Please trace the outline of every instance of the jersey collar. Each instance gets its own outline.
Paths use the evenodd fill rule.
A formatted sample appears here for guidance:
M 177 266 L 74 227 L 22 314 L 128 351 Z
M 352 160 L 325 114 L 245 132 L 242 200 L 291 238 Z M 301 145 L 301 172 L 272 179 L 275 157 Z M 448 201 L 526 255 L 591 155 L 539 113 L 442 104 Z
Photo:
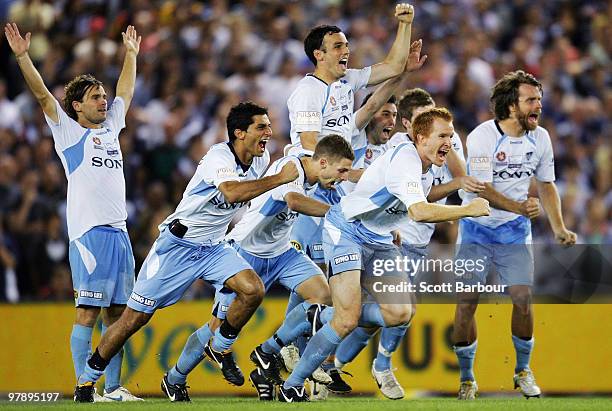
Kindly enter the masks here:
M 231 142 L 227 142 L 227 144 L 230 150 L 234 156 L 236 162 L 241 168 L 245 173 L 249 170 L 250 166 L 241 162 L 241 161 L 237 155 L 234 148 L 232 143 Z
M 312 73 L 308 73 L 307 76 L 310 76 L 320 81 L 324 84 L 326 85 L 324 86 L 328 86 L 330 85 L 323 80 Z

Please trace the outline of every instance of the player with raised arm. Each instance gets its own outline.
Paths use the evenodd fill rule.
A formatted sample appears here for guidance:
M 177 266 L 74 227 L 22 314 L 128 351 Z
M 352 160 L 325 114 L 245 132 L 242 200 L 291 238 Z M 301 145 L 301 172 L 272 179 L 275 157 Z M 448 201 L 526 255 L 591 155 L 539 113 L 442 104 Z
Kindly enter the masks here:
M 575 244 L 576 235 L 564 226 L 559 196 L 555 186 L 554 162 L 552 146 L 548 132 L 538 125 L 541 113 L 542 85 L 534 76 L 520 70 L 504 75 L 493 87 L 491 101 L 495 119 L 486 121 L 474 129 L 467 137 L 468 173 L 486 184 L 485 189 L 477 195 L 490 201 L 492 209 L 490 216 L 466 219 L 460 221 L 457 259 L 486 258 L 486 270 L 456 280 L 469 285 L 484 284 L 491 263 L 495 266 L 502 284 L 506 285 L 513 303 L 511 327 L 512 339 L 516 353 L 514 384 L 527 397 L 539 396 L 541 392 L 529 367 L 529 362 L 534 343 L 533 332 L 533 313 L 531 303 L 531 288 L 533 284 L 534 261 L 530 247 L 531 239 L 530 219 L 536 217 L 540 211 L 538 199 L 527 196 L 531 178 L 536 178 L 539 195 L 556 239 L 563 245 Z M 478 304 L 479 293 L 459 293 L 454 322 L 453 341 L 460 368 L 460 380 L 459 399 L 474 399 L 478 390 L 473 371 L 473 365 L 477 344 L 474 314 Z M 476 194 L 466 193 L 464 204 L 474 199 Z
M 101 311 L 104 331 L 118 319 L 124 310 L 134 283 L 134 258 L 126 227 L 127 215 L 123 159 L 119 143 L 119 133 L 125 126 L 125 117 L 133 96 L 136 73 L 136 62 L 141 39 L 132 25 L 122 35 L 126 52 L 122 70 L 117 83 L 115 97 L 111 106 L 107 107 L 107 96 L 102 83 L 90 75 L 79 75 L 66 85 L 63 108 L 48 90 L 28 54 L 31 33 L 21 36 L 15 22 L 5 25 L 5 34 L 29 88 L 42 108 L 48 125 L 51 129 L 56 151 L 64 167 L 68 182 L 67 203 L 67 219 L 69 239 L 69 257 L 75 294 L 76 316 L 70 340 L 74 368 L 77 377 L 83 372 L 91 347 L 92 330 Z M 110 360 L 106 375 L 104 396 L 91 391 L 91 399 L 98 401 L 134 401 L 141 400 L 119 384 L 123 352 L 121 343 Z
M 305 380 L 313 371 L 357 325 L 376 326 L 394 326 L 408 323 L 413 315 L 412 304 L 361 304 L 361 271 L 365 270 L 365 275 L 371 275 L 373 260 L 394 260 L 401 257 L 398 249 L 393 243 L 392 231 L 396 230 L 399 222 L 406 217 L 423 222 L 449 221 L 468 216 L 479 216 L 488 214 L 488 202 L 479 198 L 465 206 L 450 206 L 427 203 L 423 190 L 422 178 L 432 164 L 442 165 L 450 148 L 450 141 L 453 131 L 451 114 L 446 109 L 433 109 L 416 118 L 415 144 L 407 143 L 388 151 L 366 170 L 353 191 L 330 209 L 325 218 L 324 235 L 325 256 L 329 266 L 330 286 L 334 306 L 320 311 L 318 306 L 310 307 L 308 316 L 315 329 L 322 327 L 309 341 L 305 351 L 297 366 L 280 389 L 279 400 L 289 402 L 309 400 L 303 386 Z M 397 267 L 383 276 L 405 277 L 405 273 Z M 282 327 L 297 328 L 288 317 Z
M 83 402 L 91 401 L 93 387 L 112 357 L 128 338 L 148 322 L 156 310 L 176 303 L 192 283 L 200 278 L 214 285 L 222 284 L 235 292 L 237 296 L 230 306 L 225 320 L 212 338 L 211 347 L 218 352 L 223 352 L 229 348 L 262 300 L 265 289 L 260 279 L 248 264 L 224 239 L 228 226 L 238 210 L 260 194 L 296 179 L 299 172 L 293 163 L 287 164 L 276 174 L 261 178 L 269 162 L 269 153 L 265 150 L 272 133 L 266 109 L 250 102 L 244 102 L 232 107 L 227 117 L 228 142 L 215 144 L 201 160 L 176 210 L 159 225 L 160 233 L 143 264 L 126 309 L 121 316 L 106 332 L 79 379 L 75 392 L 75 400 Z M 174 401 L 189 401 L 185 384 L 172 385 L 164 378 L 161 389 Z

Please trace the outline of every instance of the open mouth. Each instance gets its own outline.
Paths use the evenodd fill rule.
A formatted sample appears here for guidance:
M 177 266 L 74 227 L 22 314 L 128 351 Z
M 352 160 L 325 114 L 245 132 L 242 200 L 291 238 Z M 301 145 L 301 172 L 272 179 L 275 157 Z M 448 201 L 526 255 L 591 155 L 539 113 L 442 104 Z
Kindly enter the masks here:
M 266 138 L 259 141 L 258 146 L 262 152 L 265 151 L 267 143 L 269 142 L 269 138 Z
M 437 153 L 437 158 L 443 162 L 445 161 L 450 150 L 449 148 L 440 148 Z
M 339 65 L 344 69 L 346 70 L 348 66 L 348 58 L 344 58 L 339 61 Z
M 538 113 L 532 113 L 528 115 L 528 118 L 529 122 L 537 124 L 540 116 Z
M 393 127 L 387 127 L 382 130 L 382 135 L 385 139 L 389 139 L 392 131 L 393 129 Z

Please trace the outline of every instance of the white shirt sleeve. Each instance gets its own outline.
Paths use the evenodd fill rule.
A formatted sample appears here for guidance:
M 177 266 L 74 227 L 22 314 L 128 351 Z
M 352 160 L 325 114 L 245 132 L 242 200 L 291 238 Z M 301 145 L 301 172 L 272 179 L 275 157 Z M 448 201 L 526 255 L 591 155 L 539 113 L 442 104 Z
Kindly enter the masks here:
M 541 138 L 542 146 L 543 151 L 539 158 L 539 162 L 535 170 L 535 175 L 537 180 L 543 182 L 555 182 L 554 157 L 551 140 L 547 131 L 543 130 L 543 133 L 537 138 Z
M 406 147 L 402 147 L 399 151 L 395 153 L 386 172 L 385 179 L 385 184 L 389 192 L 405 204 L 407 209 L 413 204 L 426 201 L 426 197 L 423 191 L 421 178 L 422 174 L 422 163 L 416 152 Z
M 462 141 L 460 137 L 457 133 L 454 133 L 452 138 L 451 140 L 451 144 L 453 149 L 459 156 L 465 162 L 465 158 Z
M 52 132 L 55 145 L 61 150 L 63 150 L 76 144 L 83 136 L 83 135 L 87 130 L 81 126 L 74 120 L 67 115 L 58 101 L 54 99 L 56 110 L 58 117 L 58 122 L 56 123 L 45 114 L 45 119 Z
M 203 180 L 217 187 L 222 183 L 228 181 L 241 181 L 236 170 L 236 163 L 231 152 L 219 149 L 211 151 L 204 157 L 202 166 L 203 168 Z
M 108 112 L 106 122 L 112 126 L 110 127 L 118 133 L 121 130 L 126 127 L 125 120 L 125 103 L 122 98 L 117 96 L 114 100 Z
M 274 200 L 285 201 L 285 196 L 289 193 L 293 192 L 301 194 L 305 194 L 303 185 L 304 179 L 303 171 L 302 170 L 302 166 L 298 164 L 300 160 L 295 157 L 288 157 L 281 160 L 276 164 L 275 168 L 274 173 L 279 173 L 283 166 L 289 162 L 294 162 L 298 170 L 298 178 L 288 183 L 282 185 L 274 189 L 272 196 Z
M 366 87 L 369 81 L 371 73 L 371 66 L 360 69 L 348 69 L 344 78 L 351 86 L 354 92 Z
M 293 128 L 297 133 L 310 131 L 321 132 L 322 128 L 322 111 L 325 104 L 326 97 L 319 87 L 309 87 L 308 82 L 300 82 L 297 89 L 292 94 L 288 101 L 288 108 Z
M 467 147 L 468 160 L 467 161 L 467 173 L 482 182 L 493 182 L 493 156 L 495 148 L 494 145 L 495 141 L 482 132 L 482 127 L 479 127 L 468 135 L 466 143 Z

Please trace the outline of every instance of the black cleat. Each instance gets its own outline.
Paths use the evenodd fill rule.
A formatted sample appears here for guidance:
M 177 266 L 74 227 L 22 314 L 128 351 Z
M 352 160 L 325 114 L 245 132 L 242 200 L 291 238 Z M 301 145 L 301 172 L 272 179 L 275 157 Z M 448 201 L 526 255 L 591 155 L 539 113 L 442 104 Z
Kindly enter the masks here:
M 245 380 L 242 372 L 236 363 L 231 350 L 220 352 L 216 351 L 211 347 L 210 342 L 204 347 L 204 352 L 207 357 L 219 366 L 222 372 L 224 379 L 233 385 L 242 386 Z
M 190 402 L 190 398 L 187 390 L 188 386 L 185 384 L 170 384 L 167 378 L 168 374 L 166 373 L 163 378 L 161 384 L 161 389 L 164 394 L 169 398 L 171 402 Z
M 272 401 L 275 397 L 275 385 L 267 381 L 261 372 L 260 368 L 257 368 L 251 372 L 249 376 L 252 386 L 256 389 L 259 399 L 263 401 Z
M 310 401 L 305 389 L 303 386 L 299 387 L 290 387 L 286 389 L 281 385 L 279 388 L 278 398 L 280 402 L 285 402 L 289 403 L 296 402 L 306 402 Z
M 74 402 L 89 402 L 94 403 L 94 382 L 85 382 L 84 384 L 76 385 L 74 393 Z
M 328 306 L 321 304 L 313 304 L 308 308 L 307 313 L 307 319 L 311 326 L 311 336 L 315 335 L 324 325 L 320 319 L 320 313 Z
M 280 371 L 282 364 L 282 360 L 278 354 L 272 353 L 265 353 L 262 349 L 260 344 L 251 352 L 250 357 L 251 361 L 259 368 L 264 378 L 269 382 L 275 385 L 282 385 L 284 382 L 280 375 Z
M 348 393 L 352 391 L 352 387 L 345 382 L 341 377 L 341 373 L 346 374 L 352 376 L 352 375 L 344 371 L 340 371 L 335 368 L 333 368 L 328 371 L 329 376 L 332 378 L 332 382 L 327 385 L 328 390 L 334 393 L 339 394 L 344 394 Z

